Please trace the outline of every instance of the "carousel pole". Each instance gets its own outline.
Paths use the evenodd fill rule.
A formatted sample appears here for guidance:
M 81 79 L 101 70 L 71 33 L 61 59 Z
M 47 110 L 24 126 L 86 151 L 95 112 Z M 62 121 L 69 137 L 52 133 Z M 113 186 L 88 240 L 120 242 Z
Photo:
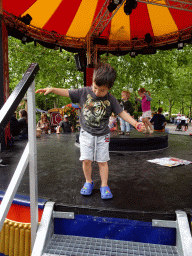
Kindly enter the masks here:
M 84 72 L 84 86 L 91 86 L 92 84 L 93 68 L 92 54 L 91 50 L 91 46 L 90 33 L 88 33 L 87 40 L 87 66 Z
M 9 78 L 8 59 L 8 33 L 5 24 L 3 14 L 3 0 L 0 0 L 0 108 L 2 108 L 2 107 L 9 96 Z M 5 128 L 5 132 L 2 134 L 1 135 L 1 139 L 0 143 L 1 147 L 0 151 L 6 148 L 6 144 L 5 142 L 8 135 L 9 133 L 10 135 L 10 130 L 8 126 Z
M 97 45 L 98 44 L 94 45 L 94 65 L 97 65 L 98 56 L 97 53 Z

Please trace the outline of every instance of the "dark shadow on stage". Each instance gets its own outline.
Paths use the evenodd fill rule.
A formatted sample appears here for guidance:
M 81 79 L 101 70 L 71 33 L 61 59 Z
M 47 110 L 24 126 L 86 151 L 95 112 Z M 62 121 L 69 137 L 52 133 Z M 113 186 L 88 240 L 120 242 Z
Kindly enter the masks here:
M 192 140 L 190 136 L 169 135 L 169 147 L 162 150 L 146 152 L 118 153 L 110 152 L 111 159 L 109 162 L 109 185 L 115 198 L 103 201 L 100 197 L 100 178 L 97 164 L 93 162 L 93 179 L 95 184 L 95 188 L 92 195 L 87 197 L 81 195 L 80 190 L 84 183 L 84 177 L 81 164 L 79 160 L 79 148 L 75 146 L 76 134 L 72 134 L 59 134 L 43 135 L 37 141 L 37 156 L 38 188 L 39 198 L 55 201 L 57 205 L 94 209 L 111 209 L 117 211 L 126 211 L 174 213 L 177 210 L 187 210 L 191 211 L 192 207 L 192 165 L 179 166 L 170 168 L 147 162 L 147 160 L 151 159 L 171 156 L 191 161 L 191 156 Z M 25 145 L 25 142 L 20 141 L 15 143 L 11 149 L 2 152 L 1 156 L 6 166 L 0 166 L 0 189 L 5 191 L 18 162 Z M 20 194 L 29 195 L 29 173 L 27 171 L 22 180 L 17 193 Z

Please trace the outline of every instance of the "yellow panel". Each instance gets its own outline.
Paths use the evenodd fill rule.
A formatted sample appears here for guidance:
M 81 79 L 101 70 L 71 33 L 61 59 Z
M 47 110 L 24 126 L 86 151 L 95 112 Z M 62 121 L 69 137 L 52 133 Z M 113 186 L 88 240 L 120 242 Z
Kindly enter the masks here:
M 39 0 L 35 2 L 22 16 L 28 14 L 33 18 L 31 22 L 31 25 L 42 28 L 47 22 L 53 14 L 58 7 L 62 1 L 63 0 Z
M 117 12 L 112 19 L 111 24 L 110 39 L 113 40 L 130 40 L 130 20 L 128 15 L 125 15 L 124 10 L 124 6 L 123 4 Z
M 153 28 L 154 36 L 160 36 L 166 34 L 170 34 L 168 33 L 174 32 L 178 30 L 177 25 L 176 25 L 168 8 L 149 4 L 147 4 L 147 6 L 152 27 Z M 161 0 L 161 4 L 165 4 L 165 2 Z
M 82 1 L 78 10 L 74 18 L 72 23 L 68 30 L 66 35 L 68 36 L 75 37 L 85 37 L 87 34 L 91 26 L 93 20 L 97 5 L 98 0 L 82 0 Z

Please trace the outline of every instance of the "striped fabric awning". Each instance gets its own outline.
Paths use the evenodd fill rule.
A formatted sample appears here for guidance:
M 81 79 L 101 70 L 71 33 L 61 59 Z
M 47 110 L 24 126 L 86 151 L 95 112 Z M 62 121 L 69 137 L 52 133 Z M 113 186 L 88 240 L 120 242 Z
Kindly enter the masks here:
M 147 33 L 153 38 L 151 44 L 157 48 L 164 46 L 172 45 L 180 40 L 181 41 L 191 40 L 192 26 L 192 2 L 188 0 L 156 0 L 138 0 L 136 9 L 134 9 L 130 15 L 126 15 L 124 11 L 124 4 L 125 0 L 121 2 L 113 12 L 108 11 L 107 7 L 112 0 L 75 0 L 71 1 L 67 0 L 3 0 L 4 17 L 10 34 L 19 38 L 26 34 L 28 40 L 36 39 L 37 41 L 46 43 L 51 45 L 55 44 L 64 48 L 76 51 L 80 49 L 87 49 L 88 39 L 90 36 L 92 44 L 94 38 L 102 38 L 107 39 L 107 45 L 98 45 L 98 49 L 102 51 L 129 51 L 132 49 L 140 49 L 149 45 L 144 40 Z M 29 14 L 32 19 L 29 26 L 20 21 L 19 17 L 24 17 Z

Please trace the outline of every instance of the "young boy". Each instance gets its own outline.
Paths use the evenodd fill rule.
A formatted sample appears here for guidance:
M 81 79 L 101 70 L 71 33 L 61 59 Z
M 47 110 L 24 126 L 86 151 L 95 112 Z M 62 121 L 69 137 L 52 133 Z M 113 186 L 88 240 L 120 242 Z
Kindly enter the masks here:
M 80 122 L 81 126 L 80 137 L 80 160 L 83 161 L 83 169 L 86 182 L 80 192 L 83 195 L 91 195 L 94 185 L 92 178 L 92 161 L 97 161 L 99 166 L 101 181 L 101 185 L 100 190 L 102 199 L 109 199 L 113 197 L 110 189 L 108 186 L 108 173 L 109 171 L 107 162 L 110 160 L 109 155 L 109 144 L 110 132 L 108 124 L 109 124 L 109 118 L 112 112 L 119 116 L 127 122 L 134 126 L 138 131 L 142 130 L 142 124 L 136 121 L 127 113 L 121 107 L 116 98 L 109 93 L 109 90 L 113 85 L 116 78 L 116 71 L 107 63 L 99 65 L 94 69 L 92 87 L 85 87 L 78 89 L 72 90 L 56 88 L 46 88 L 37 90 L 36 93 L 43 93 L 46 95 L 51 92 L 66 97 L 70 97 L 73 103 L 79 103 L 81 108 Z

